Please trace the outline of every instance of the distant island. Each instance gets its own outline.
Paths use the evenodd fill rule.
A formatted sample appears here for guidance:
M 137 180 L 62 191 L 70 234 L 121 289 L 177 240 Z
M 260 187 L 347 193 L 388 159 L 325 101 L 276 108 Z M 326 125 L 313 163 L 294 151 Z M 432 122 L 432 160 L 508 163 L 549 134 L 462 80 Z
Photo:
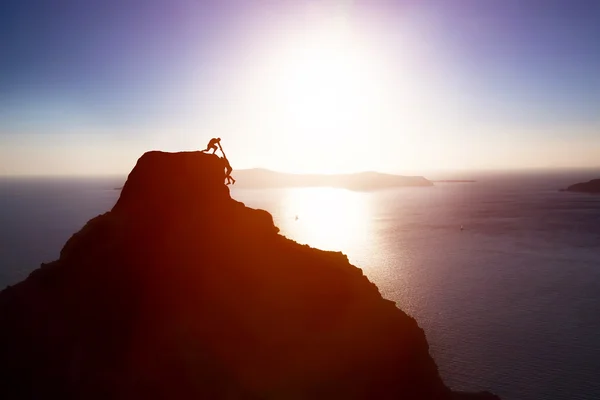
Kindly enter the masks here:
M 388 188 L 399 187 L 423 187 L 434 186 L 431 181 L 421 176 L 406 176 L 380 173 L 376 172 L 365 172 L 349 174 L 322 175 L 320 174 L 295 174 L 278 172 L 259 168 L 254 169 L 238 170 L 233 173 L 236 180 L 235 187 L 246 188 L 278 188 L 301 187 L 327 187 L 342 188 L 359 191 L 369 191 Z
M 594 179 L 587 182 L 579 183 L 572 185 L 565 189 L 560 190 L 562 191 L 588 193 L 600 194 L 600 179 Z

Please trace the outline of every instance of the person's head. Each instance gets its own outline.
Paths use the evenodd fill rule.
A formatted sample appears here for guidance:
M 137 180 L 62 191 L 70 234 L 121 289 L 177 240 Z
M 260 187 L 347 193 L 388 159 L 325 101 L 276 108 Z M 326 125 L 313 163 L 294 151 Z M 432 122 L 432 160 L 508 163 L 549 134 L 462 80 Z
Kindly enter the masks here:
M 216 141 L 219 142 L 221 141 L 221 138 L 216 138 Z

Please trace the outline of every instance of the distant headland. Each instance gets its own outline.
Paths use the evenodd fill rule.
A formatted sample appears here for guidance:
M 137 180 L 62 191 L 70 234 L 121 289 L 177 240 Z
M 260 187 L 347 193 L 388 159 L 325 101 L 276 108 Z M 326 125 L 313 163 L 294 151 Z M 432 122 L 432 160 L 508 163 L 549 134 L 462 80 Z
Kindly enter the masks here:
M 587 182 L 579 183 L 570 186 L 565 189 L 560 190 L 562 191 L 574 192 L 587 193 L 600 194 L 600 179 L 594 179 Z
M 474 183 L 478 181 L 474 180 L 456 179 L 447 179 L 443 180 L 434 180 L 430 182 L 437 183 Z
M 431 181 L 421 176 L 406 176 L 380 173 L 376 172 L 364 172 L 349 174 L 335 174 L 331 175 L 313 174 L 295 174 L 278 172 L 266 169 L 256 168 L 257 169 L 236 170 L 236 176 L 237 182 L 235 187 L 252 188 L 279 188 L 302 187 L 327 187 L 342 188 L 359 191 L 368 191 L 398 187 L 425 187 L 434 186 Z

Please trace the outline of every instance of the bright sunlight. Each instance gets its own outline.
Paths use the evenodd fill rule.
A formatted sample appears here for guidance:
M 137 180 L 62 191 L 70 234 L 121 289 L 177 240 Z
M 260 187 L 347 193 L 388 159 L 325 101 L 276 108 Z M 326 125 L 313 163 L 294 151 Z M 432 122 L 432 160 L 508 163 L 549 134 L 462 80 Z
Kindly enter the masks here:
M 235 132 L 240 137 L 231 152 L 243 158 L 251 147 L 247 167 L 255 167 L 257 159 L 267 168 L 296 173 L 348 173 L 372 170 L 396 173 L 442 162 L 447 151 L 442 140 L 432 143 L 430 138 L 434 132 L 438 138 L 454 132 L 446 120 L 440 125 L 441 112 L 431 99 L 438 99 L 438 93 L 429 88 L 431 81 L 419 67 L 409 34 L 400 34 L 386 40 L 376 29 L 359 24 L 350 18 L 326 16 L 311 22 L 278 30 L 278 35 L 265 40 L 264 48 L 249 50 L 248 64 L 242 65 L 228 95 L 232 100 L 224 105 L 221 114 L 237 116 L 225 119 L 226 123 L 210 126 L 210 131 Z M 205 120 L 199 120 L 198 126 L 205 126 Z
M 277 112 L 286 131 L 287 146 L 292 146 L 302 157 L 302 164 L 298 165 L 300 172 L 315 170 L 322 172 L 335 172 L 347 170 L 356 164 L 356 157 L 365 152 L 365 146 L 378 141 L 379 126 L 384 119 L 382 113 L 386 108 L 384 75 L 381 60 L 341 21 L 314 32 L 290 38 L 281 46 L 283 50 L 275 57 L 274 78 L 271 84 L 277 104 Z M 331 150 L 335 150 L 335 157 L 331 157 Z M 372 157 L 364 153 L 361 157 Z

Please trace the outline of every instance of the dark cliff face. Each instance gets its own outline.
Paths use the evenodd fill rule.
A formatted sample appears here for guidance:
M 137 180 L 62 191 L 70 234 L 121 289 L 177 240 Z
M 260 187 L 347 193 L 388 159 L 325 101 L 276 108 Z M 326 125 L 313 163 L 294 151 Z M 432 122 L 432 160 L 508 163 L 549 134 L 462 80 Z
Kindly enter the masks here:
M 112 399 L 160 398 L 169 399 L 447 399 L 474 397 L 450 392 L 439 377 L 424 334 L 415 321 L 382 297 L 376 287 L 343 255 L 302 246 L 278 234 L 269 212 L 251 209 L 230 198 L 220 158 L 199 152 L 174 154 L 151 152 L 141 157 L 122 190 L 120 199 L 111 211 L 92 219 L 65 244 L 59 259 L 33 272 L 26 280 L 0 293 L 0 384 L 5 399 L 59 398 Z M 473 398 L 496 398 L 483 393 Z
M 600 194 L 600 179 L 595 179 L 587 182 L 579 183 L 569 186 L 565 191 L 578 192 Z

